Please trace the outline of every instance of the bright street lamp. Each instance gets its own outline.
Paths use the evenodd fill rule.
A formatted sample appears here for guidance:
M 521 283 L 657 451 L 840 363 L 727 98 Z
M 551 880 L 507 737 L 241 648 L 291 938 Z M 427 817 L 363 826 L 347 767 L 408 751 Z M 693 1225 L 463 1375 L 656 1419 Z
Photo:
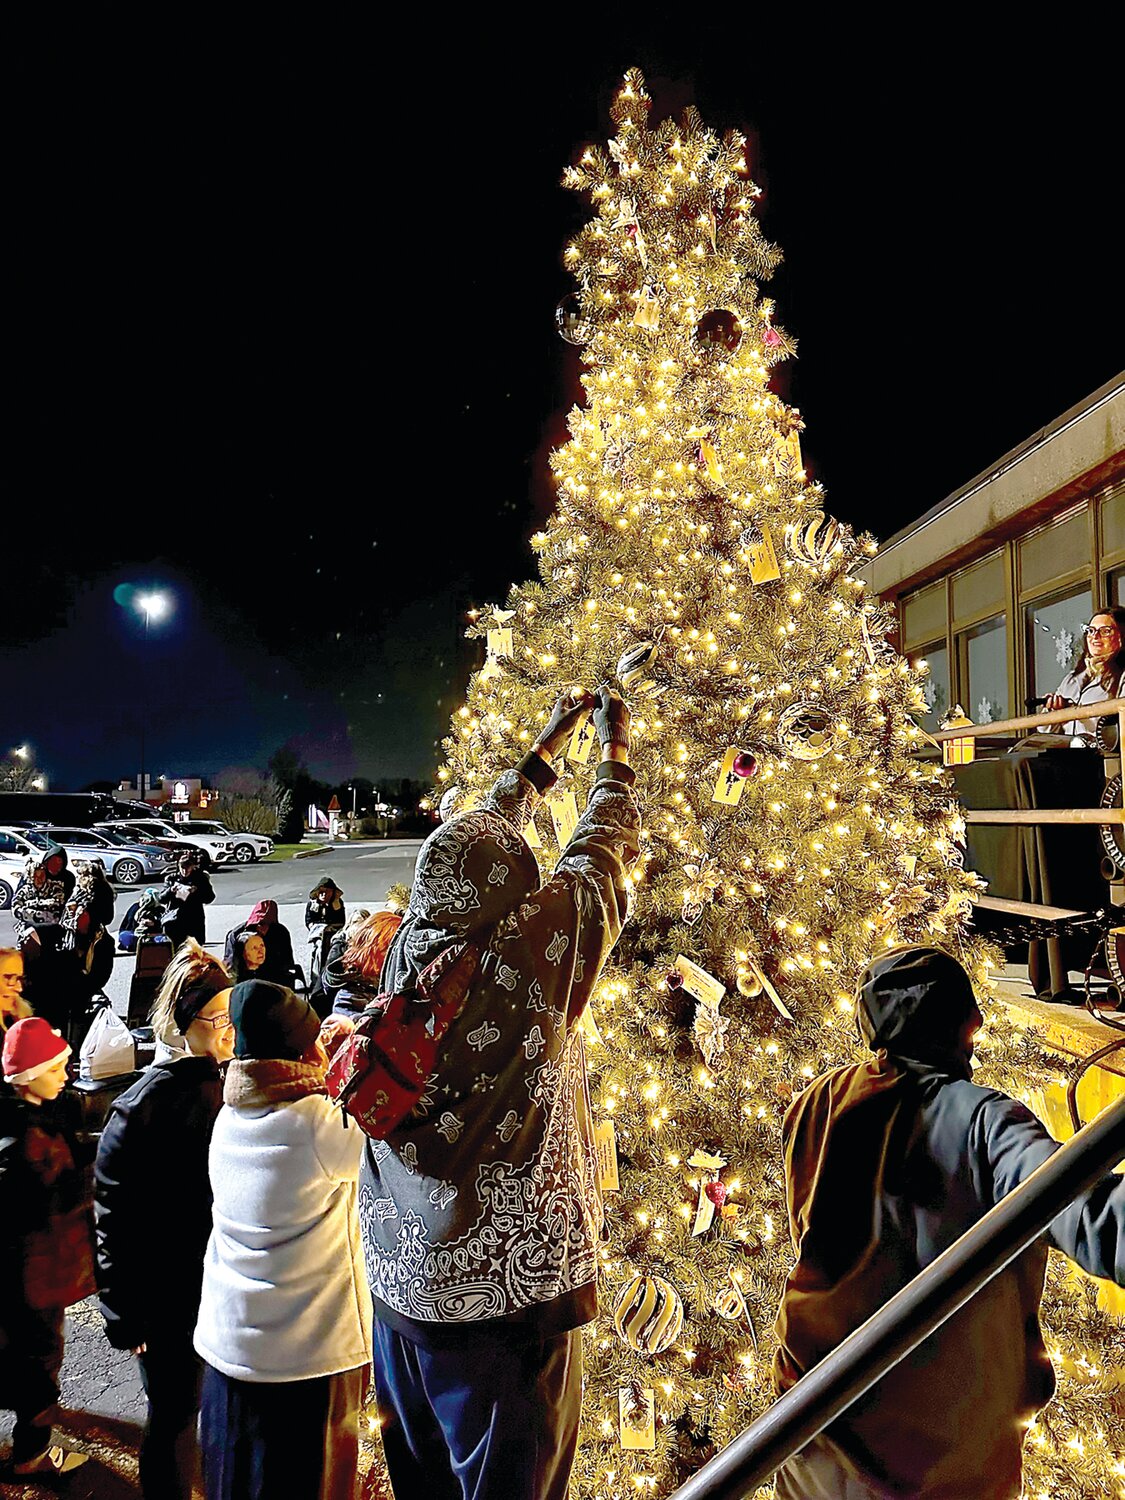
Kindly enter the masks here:
M 135 602 L 137 608 L 143 613 L 145 624 L 145 642 L 148 638 L 150 622 L 164 617 L 171 607 L 171 601 L 168 595 L 157 592 L 137 595 Z M 148 697 L 147 674 L 142 660 L 141 700 L 140 777 L 139 796 L 145 801 L 145 729 L 148 711 Z
M 25 744 L 14 748 L 12 752 L 13 756 L 24 761 L 28 759 L 30 754 L 29 747 Z

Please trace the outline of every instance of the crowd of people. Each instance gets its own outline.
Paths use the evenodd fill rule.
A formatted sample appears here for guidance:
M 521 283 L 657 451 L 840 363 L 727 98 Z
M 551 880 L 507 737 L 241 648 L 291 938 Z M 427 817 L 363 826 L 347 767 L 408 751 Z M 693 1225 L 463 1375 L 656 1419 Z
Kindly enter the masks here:
M 226 938 L 222 960 L 205 950 L 206 871 L 181 863 L 156 919 L 175 939 L 151 1015 L 160 1057 L 113 1101 L 94 1160 L 93 1233 L 83 1183 L 88 1150 L 76 1131 L 65 1088 L 70 1050 L 43 965 L 79 884 L 51 850 L 20 889 L 21 946 L 0 951 L 4 1083 L 0 1119 L 0 1401 L 14 1411 L 13 1475 L 68 1474 L 86 1457 L 53 1441 L 65 1306 L 97 1289 L 109 1344 L 137 1357 L 148 1404 L 139 1471 L 144 1496 L 189 1500 L 197 1464 L 208 1500 L 350 1500 L 356 1489 L 360 1411 L 373 1378 L 386 1463 L 397 1500 L 565 1500 L 577 1442 L 582 1380 L 581 1329 L 596 1316 L 601 1210 L 580 1018 L 628 915 L 628 876 L 641 836 L 626 703 L 605 687 L 563 694 L 527 757 L 501 774 L 481 805 L 444 821 L 420 848 L 407 912 L 347 910 L 334 881 L 318 882 L 305 913 L 315 958 L 304 976 L 274 901 L 263 901 Z M 1056 1148 L 1024 1107 L 969 1080 L 978 1009 L 965 970 L 938 949 L 910 948 L 880 956 L 861 978 L 856 1016 L 874 1059 L 814 1079 L 786 1116 L 784 1161 L 795 1261 L 779 1310 L 776 1388 L 784 1391 Z M 1038 1319 L 1046 1248 L 1038 1245 L 781 1472 L 776 1486 L 784 1500 L 1019 1495 L 1021 1432 L 1052 1389 Z M 370 1051 L 397 1081 L 394 1040 L 383 1032 L 399 998 L 438 1027 L 434 1063 L 404 1117 L 372 1137 L 333 1100 L 332 1071 L 351 1037 L 372 1037 Z M 602 754 L 585 809 L 552 873 L 544 877 L 523 833 L 576 726 L 591 714 Z M 1089 1271 L 1125 1283 L 1125 1179 L 1106 1177 L 1057 1218 L 1047 1238 Z M 92 888 L 84 937 L 108 921 Z M 23 998 L 24 963 L 36 984 Z

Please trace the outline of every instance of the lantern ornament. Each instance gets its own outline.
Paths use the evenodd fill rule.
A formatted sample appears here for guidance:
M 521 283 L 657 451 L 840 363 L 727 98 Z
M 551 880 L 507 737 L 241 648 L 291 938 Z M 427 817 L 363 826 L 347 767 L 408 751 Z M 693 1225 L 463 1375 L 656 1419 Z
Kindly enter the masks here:
M 942 751 L 943 765 L 947 767 L 971 764 L 975 758 L 975 739 L 970 736 L 947 739 L 942 741 Z M 957 703 L 941 725 L 942 730 L 959 729 L 972 726 L 972 722 L 965 714 L 961 705 Z

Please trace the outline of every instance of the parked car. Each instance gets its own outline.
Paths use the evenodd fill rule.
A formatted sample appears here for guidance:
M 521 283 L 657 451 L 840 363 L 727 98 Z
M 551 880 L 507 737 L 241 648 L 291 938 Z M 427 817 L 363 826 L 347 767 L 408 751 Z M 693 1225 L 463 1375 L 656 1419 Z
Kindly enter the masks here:
M 163 850 L 155 846 L 132 841 L 118 844 L 97 830 L 81 828 L 51 826 L 27 830 L 28 841 L 41 851 L 53 843 L 63 846 L 70 858 L 100 858 L 111 881 L 128 886 L 135 886 L 146 880 L 165 879 L 173 858 Z
M 9 854 L 0 854 L 0 910 L 6 910 L 11 906 L 14 894 L 24 871 L 24 860 L 14 859 Z
M 128 835 L 134 832 L 151 837 L 170 852 L 176 853 L 191 847 L 206 850 L 214 865 L 233 864 L 235 860 L 235 836 L 230 834 L 221 836 L 196 831 L 197 824 L 171 824 L 158 819 L 136 820 L 129 819 L 96 825 L 102 833 L 108 828 L 120 830 Z
M 155 820 L 142 822 L 117 820 L 112 822 L 102 822 L 95 825 L 95 831 L 112 840 L 123 838 L 131 842 L 159 847 L 171 856 L 172 862 L 187 846 L 203 851 L 203 844 L 189 841 L 175 834 L 174 830 Z
M 193 819 L 190 824 L 181 825 L 194 840 L 203 834 L 234 842 L 234 859 L 237 864 L 246 864 L 265 857 L 273 851 L 273 840 L 264 835 L 243 831 L 232 832 L 219 822 Z
M 28 836 L 29 828 L 23 825 L 2 825 L 0 829 L 0 858 L 6 861 L 23 863 L 30 854 L 35 853 L 35 848 L 29 841 Z

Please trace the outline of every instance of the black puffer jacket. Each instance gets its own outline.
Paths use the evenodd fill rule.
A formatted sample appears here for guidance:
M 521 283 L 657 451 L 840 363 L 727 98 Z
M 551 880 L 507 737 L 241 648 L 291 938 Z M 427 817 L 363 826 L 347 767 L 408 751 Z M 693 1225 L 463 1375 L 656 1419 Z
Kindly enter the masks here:
M 208 1174 L 208 1153 L 213 1126 L 223 1100 L 220 1067 L 209 1057 L 190 1056 L 171 1062 L 157 1063 L 113 1102 L 101 1138 L 95 1166 L 95 1206 L 97 1237 L 97 1278 L 108 1340 L 116 1348 L 135 1348 L 163 1330 L 187 1335 L 194 1327 L 200 1301 L 204 1256 L 211 1227 L 212 1194 Z

